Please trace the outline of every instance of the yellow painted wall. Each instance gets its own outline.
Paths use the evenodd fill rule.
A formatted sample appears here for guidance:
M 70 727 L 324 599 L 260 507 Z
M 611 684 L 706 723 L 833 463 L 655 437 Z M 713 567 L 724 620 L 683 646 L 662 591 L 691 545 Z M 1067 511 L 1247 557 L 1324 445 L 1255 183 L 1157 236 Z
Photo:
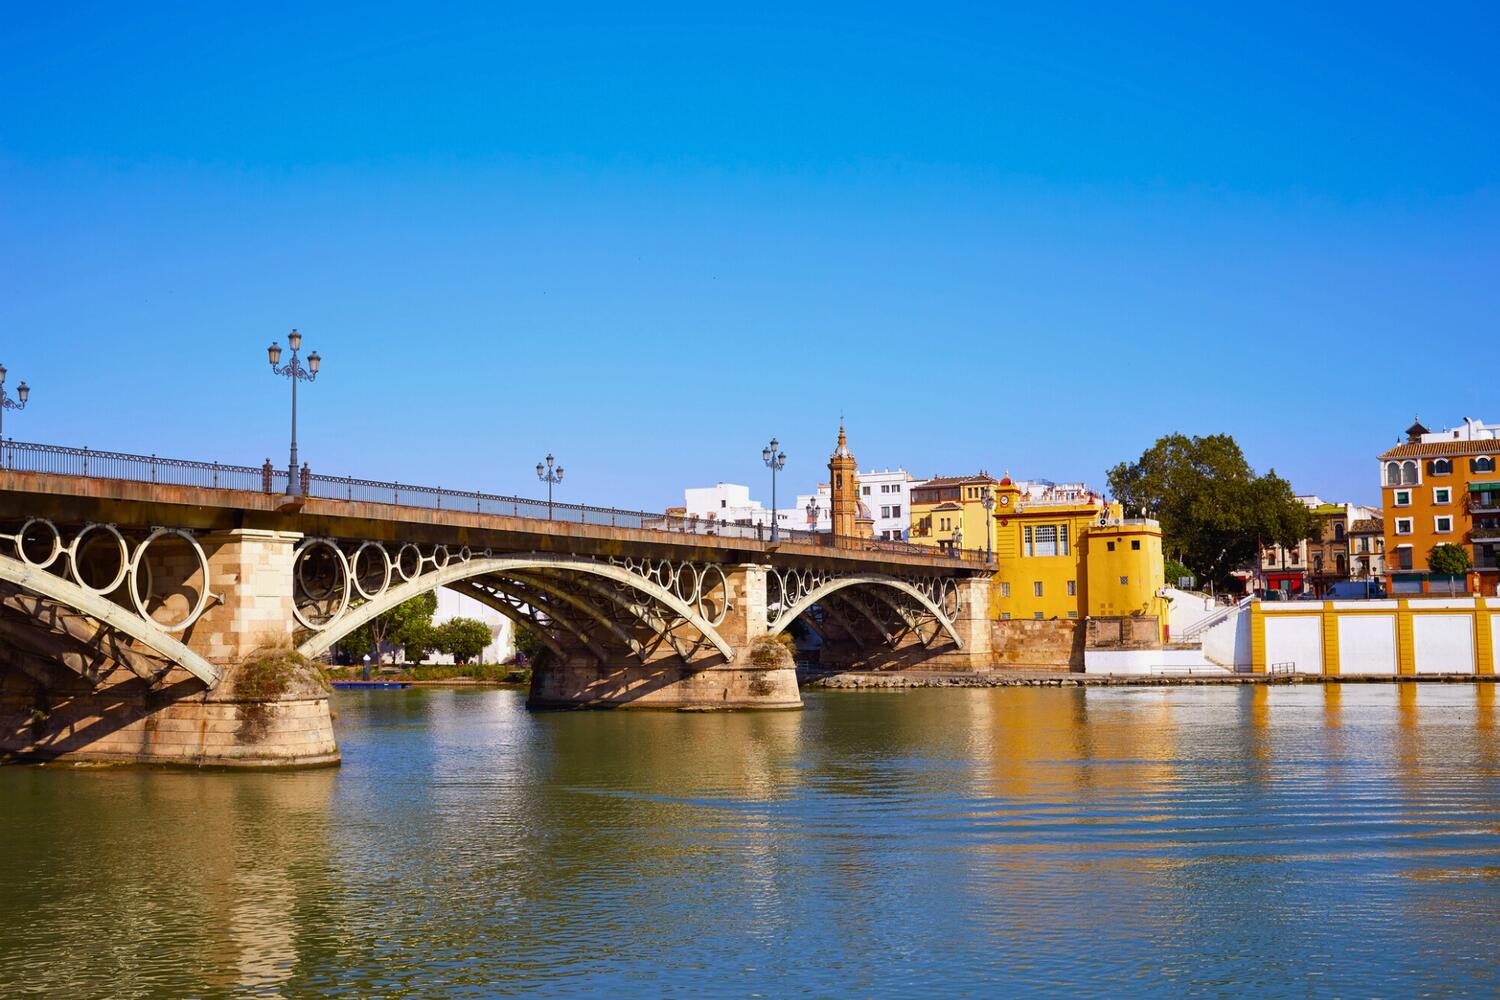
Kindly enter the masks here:
M 1159 594 L 1165 584 L 1161 532 L 1155 522 L 1141 520 L 1090 526 L 1085 536 L 1085 555 L 1088 579 L 1086 613 L 1090 616 L 1155 615 L 1162 625 L 1164 637 L 1167 618 L 1167 601 Z

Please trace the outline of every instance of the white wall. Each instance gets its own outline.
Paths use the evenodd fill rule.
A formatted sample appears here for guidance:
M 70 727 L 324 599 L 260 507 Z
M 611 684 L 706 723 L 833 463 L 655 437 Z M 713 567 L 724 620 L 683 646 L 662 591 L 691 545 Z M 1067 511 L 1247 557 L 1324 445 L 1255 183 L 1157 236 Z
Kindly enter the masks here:
M 1342 616 L 1338 620 L 1339 638 L 1339 674 L 1371 674 L 1394 675 L 1397 671 L 1396 636 L 1396 617 L 1392 615 Z
M 1168 600 L 1168 619 L 1167 623 L 1171 637 L 1175 639 L 1184 635 L 1187 629 L 1216 612 L 1221 606 L 1209 596 L 1166 586 L 1161 592 Z
M 1317 616 L 1291 616 L 1267 615 L 1265 619 L 1267 670 L 1271 669 L 1274 665 L 1289 662 L 1296 663 L 1295 672 L 1317 674 L 1322 673 L 1322 633 L 1321 618 Z
M 440 588 L 436 591 L 438 602 L 432 621 L 436 625 L 456 617 L 472 618 L 483 622 L 491 627 L 495 640 L 478 656 L 481 663 L 503 663 L 510 659 L 514 652 L 513 624 L 509 619 L 485 605 L 467 596 L 445 588 Z M 426 662 L 441 664 L 453 664 L 453 658 L 448 654 L 431 653 Z
M 1251 621 L 1248 606 L 1234 611 L 1224 620 L 1202 634 L 1202 647 L 1205 658 L 1213 663 L 1230 668 L 1249 668 L 1252 663 Z
M 1447 614 L 1422 614 L 1413 616 L 1413 639 L 1415 659 L 1416 673 L 1471 673 L 1475 671 L 1473 615 Z

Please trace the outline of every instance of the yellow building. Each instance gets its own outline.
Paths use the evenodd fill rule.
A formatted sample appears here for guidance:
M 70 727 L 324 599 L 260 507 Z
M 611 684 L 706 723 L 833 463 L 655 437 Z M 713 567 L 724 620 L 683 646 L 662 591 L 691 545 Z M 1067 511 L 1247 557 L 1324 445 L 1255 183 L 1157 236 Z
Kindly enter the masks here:
M 991 616 L 1000 620 L 1027 619 L 1042 620 L 1155 614 L 1165 627 L 1167 602 L 1159 594 L 1165 582 L 1160 528 L 1155 521 L 1122 518 L 1121 507 L 1080 486 L 1057 487 L 1049 484 L 1015 484 L 1007 477 L 996 486 L 995 524 L 997 575 L 991 589 Z
M 1157 615 L 1165 630 L 1167 603 L 1159 594 L 1165 584 L 1161 531 L 1156 521 L 1122 518 L 1122 509 L 1080 484 L 1019 483 L 982 474 L 966 477 L 941 477 L 912 488 L 910 541 L 948 549 L 993 550 L 997 569 L 991 588 L 991 617 L 997 620 L 1079 620 L 1091 616 Z
M 1090 490 L 1079 488 L 1058 489 L 1046 484 L 1016 484 L 1007 476 L 997 484 L 994 510 L 997 575 L 991 589 L 991 612 L 995 619 L 1080 619 L 1086 612 L 1087 579 L 1083 539 L 1090 525 L 1107 515 L 1119 513 Z
M 1160 595 L 1165 583 L 1161 528 L 1157 521 L 1146 519 L 1109 518 L 1089 526 L 1083 536 L 1086 568 L 1086 614 L 1090 617 L 1156 615 L 1161 625 L 1162 637 L 1166 639 L 1167 601 Z
M 986 494 L 994 495 L 1000 483 L 985 472 L 966 477 L 938 477 L 912 487 L 910 494 L 910 525 L 908 540 L 916 544 L 929 545 L 945 550 L 960 549 L 984 551 L 994 538 L 987 534 L 989 518 L 984 502 Z

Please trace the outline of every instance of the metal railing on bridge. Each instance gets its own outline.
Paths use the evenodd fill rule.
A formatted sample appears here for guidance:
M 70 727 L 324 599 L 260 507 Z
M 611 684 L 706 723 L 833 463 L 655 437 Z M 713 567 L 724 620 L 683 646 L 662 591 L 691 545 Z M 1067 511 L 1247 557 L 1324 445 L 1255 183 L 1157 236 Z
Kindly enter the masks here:
M 374 480 L 313 474 L 303 467 L 302 485 L 308 497 L 399 506 L 733 538 L 769 544 L 770 526 L 688 516 L 558 502 Z M 0 466 L 6 470 L 191 487 L 273 493 L 287 492 L 287 471 L 266 464 L 256 467 L 224 464 L 14 441 L 0 442 Z M 947 551 L 903 541 L 861 538 L 839 538 L 838 547 L 853 550 L 947 558 L 981 564 L 991 561 L 983 550 Z M 779 541 L 828 546 L 836 544 L 832 534 L 780 527 Z

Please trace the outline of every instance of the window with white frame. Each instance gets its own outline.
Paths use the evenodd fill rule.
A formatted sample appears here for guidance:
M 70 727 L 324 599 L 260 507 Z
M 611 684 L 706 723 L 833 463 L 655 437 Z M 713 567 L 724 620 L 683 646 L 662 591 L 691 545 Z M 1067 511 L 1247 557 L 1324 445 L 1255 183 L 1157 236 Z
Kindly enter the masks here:
M 1447 487 L 1438 487 L 1433 489 L 1433 500 L 1434 504 L 1447 504 L 1451 502 L 1451 488 Z
M 901 517 L 901 505 L 892 505 L 891 510 L 891 517 Z
M 1043 583 L 1040 581 L 1034 581 L 1033 587 L 1034 597 L 1039 598 L 1043 596 Z
M 1033 528 L 1026 525 L 1023 529 L 1023 549 L 1024 553 L 1027 557 L 1034 555 L 1033 540 Z
M 1395 522 L 1395 533 L 1398 535 L 1408 535 L 1413 533 L 1413 518 L 1397 518 Z
M 1059 554 L 1067 556 L 1069 553 L 1069 549 L 1068 526 L 1066 524 L 1058 526 Z
M 1397 490 L 1394 495 L 1394 506 L 1409 506 L 1411 503 L 1411 492 L 1408 490 Z
M 1054 525 L 1039 525 L 1034 528 L 1035 549 L 1034 556 L 1055 556 L 1059 554 L 1058 527 Z
M 1009 582 L 1003 582 L 1000 584 L 1001 592 L 1001 597 L 1008 599 L 1011 595 L 1011 588 Z
M 1452 533 L 1452 517 L 1448 515 L 1443 515 L 1434 517 L 1434 530 L 1438 533 Z

